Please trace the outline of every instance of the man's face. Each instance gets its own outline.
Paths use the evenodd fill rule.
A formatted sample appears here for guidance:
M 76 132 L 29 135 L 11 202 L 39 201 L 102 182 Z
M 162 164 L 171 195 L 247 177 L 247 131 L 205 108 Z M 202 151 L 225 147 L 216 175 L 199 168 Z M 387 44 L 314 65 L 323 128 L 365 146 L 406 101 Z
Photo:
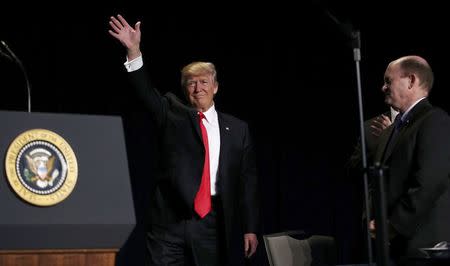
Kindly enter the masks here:
M 217 92 L 218 86 L 211 75 L 207 74 L 203 75 L 192 76 L 188 78 L 185 86 L 186 95 L 188 99 L 192 106 L 201 111 L 205 111 L 209 109 L 213 104 L 213 100 L 214 96 Z
M 384 79 L 384 83 L 382 87 L 382 90 L 385 96 L 385 103 L 391 106 L 395 109 L 404 112 L 408 106 L 407 106 L 409 98 L 411 92 L 410 88 L 411 82 L 411 78 L 403 73 L 398 65 L 399 64 L 390 64 L 387 68 L 385 72 Z

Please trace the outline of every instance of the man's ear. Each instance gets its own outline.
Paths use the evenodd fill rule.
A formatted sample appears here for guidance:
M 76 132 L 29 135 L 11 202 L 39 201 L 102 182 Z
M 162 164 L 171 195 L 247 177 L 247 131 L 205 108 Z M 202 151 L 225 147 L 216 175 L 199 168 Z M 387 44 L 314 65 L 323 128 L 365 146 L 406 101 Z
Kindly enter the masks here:
M 414 85 L 417 81 L 418 82 L 417 76 L 415 74 L 411 74 L 410 76 L 409 74 L 409 84 L 408 88 L 411 89 Z

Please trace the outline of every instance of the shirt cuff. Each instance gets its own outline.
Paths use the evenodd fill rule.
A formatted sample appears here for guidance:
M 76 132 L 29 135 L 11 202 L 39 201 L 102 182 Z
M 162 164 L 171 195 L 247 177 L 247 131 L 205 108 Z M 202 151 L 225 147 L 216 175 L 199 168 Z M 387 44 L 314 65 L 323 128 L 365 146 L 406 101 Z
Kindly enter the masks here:
M 141 55 L 136 58 L 130 61 L 129 62 L 127 57 L 127 61 L 124 64 L 125 67 L 128 72 L 130 72 L 135 71 L 139 69 L 143 66 L 143 62 L 142 55 Z

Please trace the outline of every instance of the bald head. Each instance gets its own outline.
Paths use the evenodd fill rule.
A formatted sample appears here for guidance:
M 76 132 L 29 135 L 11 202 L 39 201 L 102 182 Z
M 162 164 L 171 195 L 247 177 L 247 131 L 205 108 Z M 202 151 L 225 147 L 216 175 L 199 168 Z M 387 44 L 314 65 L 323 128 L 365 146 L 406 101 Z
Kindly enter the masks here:
M 389 65 L 398 65 L 402 72 L 403 76 L 416 75 L 419 80 L 419 86 L 428 93 L 433 86 L 434 80 L 434 75 L 430 66 L 427 61 L 423 58 L 419 56 L 413 55 L 405 56 L 394 61 Z
M 421 57 L 413 55 L 405 56 L 391 62 L 386 69 L 384 77 L 384 83 L 382 87 L 382 90 L 385 96 L 385 103 L 389 105 L 399 112 L 405 112 L 412 105 L 420 99 L 424 97 L 427 97 L 433 85 L 433 81 L 434 79 L 432 70 L 426 60 Z

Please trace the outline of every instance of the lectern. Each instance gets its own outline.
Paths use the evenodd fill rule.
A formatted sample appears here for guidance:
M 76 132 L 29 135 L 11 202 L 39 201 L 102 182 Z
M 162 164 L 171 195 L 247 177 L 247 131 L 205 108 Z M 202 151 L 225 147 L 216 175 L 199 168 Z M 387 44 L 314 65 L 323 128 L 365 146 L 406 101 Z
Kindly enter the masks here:
M 116 253 L 125 242 L 135 225 L 135 217 L 122 122 L 120 117 L 112 116 L 69 114 L 33 113 L 6 111 L 0 111 L 0 151 L 3 168 L 0 178 L 0 266 L 19 265 L 33 266 L 42 265 L 78 265 L 111 266 L 115 264 Z

